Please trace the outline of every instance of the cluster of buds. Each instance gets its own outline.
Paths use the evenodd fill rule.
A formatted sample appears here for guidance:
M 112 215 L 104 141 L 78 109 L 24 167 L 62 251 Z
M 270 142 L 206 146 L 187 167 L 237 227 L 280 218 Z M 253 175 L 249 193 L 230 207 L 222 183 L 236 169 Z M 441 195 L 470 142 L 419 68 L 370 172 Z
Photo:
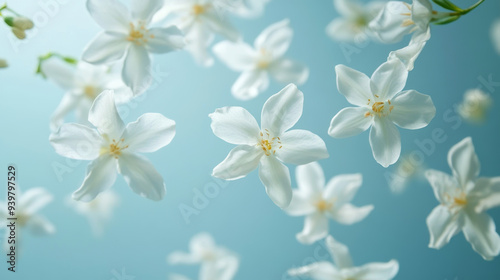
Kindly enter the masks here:
M 25 31 L 33 28 L 34 26 L 33 22 L 28 18 L 20 15 L 11 9 L 10 8 L 9 9 L 5 3 L 4 5 L 0 7 L 0 16 L 3 17 L 4 21 L 11 29 L 14 35 L 19 39 L 25 39 L 26 35 Z M 13 15 L 4 16 L 2 13 L 5 11 L 9 12 Z

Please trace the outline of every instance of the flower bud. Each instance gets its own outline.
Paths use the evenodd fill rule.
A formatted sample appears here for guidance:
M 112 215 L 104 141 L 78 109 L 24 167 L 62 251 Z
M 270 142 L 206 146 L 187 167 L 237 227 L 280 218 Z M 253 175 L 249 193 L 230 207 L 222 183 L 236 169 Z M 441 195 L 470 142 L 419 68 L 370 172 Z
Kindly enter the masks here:
M 12 27 L 12 31 L 17 38 L 22 40 L 26 38 L 26 34 L 23 29 L 17 28 L 19 27 Z
M 19 28 L 23 30 L 27 30 L 33 28 L 34 26 L 33 22 L 28 18 L 24 17 L 17 17 L 13 19 L 13 27 L 15 27 Z
M 0 57 L 0 68 L 4 68 L 8 67 L 8 64 L 6 60 L 5 59 L 1 59 Z

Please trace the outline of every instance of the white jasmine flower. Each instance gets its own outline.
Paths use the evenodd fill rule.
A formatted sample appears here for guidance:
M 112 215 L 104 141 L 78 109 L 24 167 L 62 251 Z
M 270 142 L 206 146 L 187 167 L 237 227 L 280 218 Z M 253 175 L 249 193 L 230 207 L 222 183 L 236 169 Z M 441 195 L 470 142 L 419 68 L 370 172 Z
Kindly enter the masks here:
M 493 101 L 491 97 L 483 91 L 479 89 L 472 89 L 465 92 L 462 103 L 458 106 L 458 111 L 461 117 L 468 121 L 472 123 L 481 123 L 485 121 L 490 108 L 491 108 Z
M 359 107 L 349 107 L 343 109 L 332 119 L 329 130 L 329 135 L 336 138 L 342 138 L 354 136 L 370 128 L 370 143 L 375 160 L 385 168 L 399 160 L 401 149 L 400 135 L 396 126 L 407 129 L 419 129 L 427 126 L 434 117 L 436 110 L 430 97 L 413 90 L 402 91 L 406 83 L 408 73 L 402 62 L 394 59 L 384 63 L 376 70 L 370 78 L 362 73 L 343 65 L 336 65 L 337 85 L 339 92 L 345 96 L 348 102 Z
M 302 115 L 304 95 L 295 85 L 290 84 L 276 94 L 270 97 L 263 106 L 261 118 L 261 127 L 259 128 L 256 120 L 248 111 L 241 107 L 228 107 L 220 108 L 210 115 L 212 120 L 211 127 L 216 136 L 227 142 L 238 146 L 231 151 L 224 161 L 214 168 L 212 176 L 227 180 L 234 180 L 244 177 L 258 167 L 260 179 L 266 188 L 266 192 L 276 205 L 282 208 L 289 206 L 292 196 L 292 191 L 289 170 L 282 162 L 300 165 L 329 157 L 324 141 L 317 135 L 305 130 L 290 130 L 296 123 Z
M 313 263 L 309 265 L 287 271 L 292 276 L 310 277 L 311 279 L 322 280 L 390 280 L 394 278 L 398 272 L 399 268 L 399 264 L 396 260 L 392 260 L 386 263 L 369 263 L 359 267 L 354 267 L 352 261 L 348 248 L 343 244 L 335 240 L 329 235 L 326 240 L 327 247 L 336 265 L 327 261 Z
M 43 188 L 39 187 L 30 189 L 25 192 L 18 191 L 15 210 L 16 224 L 16 243 L 21 238 L 21 234 L 26 230 L 36 235 L 49 235 L 55 233 L 55 228 L 53 224 L 44 217 L 38 214 L 38 212 L 53 200 L 53 196 Z M 3 229 L 9 223 L 7 219 L 15 216 L 9 215 L 7 202 L 0 202 L 0 225 Z M 10 230 L 5 230 L 6 236 L 10 235 Z M 5 238 L 4 246 L 8 246 L 7 238 Z
M 334 19 L 326 28 L 326 33 L 334 40 L 348 42 L 354 42 L 365 41 L 365 40 L 370 32 L 368 25 L 373 18 L 379 13 L 385 3 L 376 1 L 364 5 L 355 0 L 333 0 L 335 8 L 341 17 Z
M 114 90 L 116 102 L 120 104 L 125 103 L 131 99 L 133 95 L 132 91 L 124 84 L 119 75 L 111 71 L 110 67 L 93 65 L 82 61 L 79 62 L 76 67 L 69 65 L 58 59 L 49 59 L 41 62 L 41 71 L 45 76 L 66 91 L 58 107 L 52 116 L 50 124 L 52 131 L 56 131 L 64 121 L 64 119 L 69 112 L 75 111 L 77 118 L 77 122 L 83 124 L 88 124 L 88 113 L 95 98 L 105 89 Z
M 452 171 L 452 176 L 436 170 L 429 170 L 424 174 L 434 190 L 435 196 L 440 203 L 426 219 L 430 234 L 430 240 L 429 247 L 439 249 L 446 245 L 452 237 L 462 231 L 474 250 L 486 260 L 491 260 L 500 254 L 500 237 L 496 231 L 494 222 L 490 216 L 483 211 L 500 206 L 500 177 L 478 177 L 480 170 L 480 164 L 470 137 L 467 137 L 451 148 L 448 154 L 448 163 Z
M 411 155 L 404 155 L 400 159 L 396 164 L 394 173 L 390 173 L 390 178 L 387 178 L 390 190 L 394 193 L 400 193 L 404 191 L 409 183 L 414 179 L 422 177 L 423 179 L 424 168 L 423 164 L 419 163 L 412 159 Z
M 93 64 L 103 64 L 118 61 L 124 57 L 122 76 L 124 83 L 131 88 L 135 94 L 141 94 L 151 83 L 151 66 L 150 53 L 165 53 L 184 48 L 184 40 L 181 31 L 175 26 L 164 28 L 149 26 L 153 16 L 163 5 L 163 0 L 132 0 L 131 14 L 119 0 L 87 0 L 87 9 L 96 22 L 104 29 L 85 49 L 83 55 L 83 60 Z
M 162 18 L 172 13 L 175 17 L 169 21 L 179 27 L 185 34 L 187 44 L 186 48 L 199 64 L 207 67 L 213 65 L 214 61 L 208 50 L 213 41 L 216 34 L 220 35 L 232 41 L 237 41 L 240 37 L 238 32 L 230 23 L 226 18 L 227 14 L 231 12 L 231 5 L 225 0 L 167 0 L 168 5 L 166 5 Z
M 0 68 L 4 68 L 8 67 L 8 63 L 5 59 L 1 59 L 0 57 Z
M 113 210 L 117 206 L 118 202 L 118 197 L 115 192 L 111 191 L 105 191 L 98 196 L 93 200 L 89 202 L 82 202 L 71 199 L 68 200 L 68 204 L 79 214 L 85 216 L 88 220 L 91 226 L 93 233 L 97 236 L 102 236 L 106 225 L 111 219 Z
M 240 100 L 248 100 L 254 98 L 261 92 L 267 89 L 269 85 L 269 75 L 281 83 L 291 83 L 302 84 L 307 80 L 309 72 L 308 68 L 301 64 L 286 58 L 284 56 L 290 45 L 294 31 L 289 27 L 289 20 L 283 20 L 270 26 L 263 31 L 256 39 L 253 47 L 241 41 L 235 43 L 227 41 L 216 44 L 213 49 L 216 56 L 224 62 L 231 69 L 242 73 L 233 85 L 231 90 L 233 95 Z
M 199 279 L 214 280 L 231 280 L 236 273 L 239 266 L 239 259 L 236 254 L 223 247 L 217 246 L 214 240 L 210 234 L 204 232 L 196 235 L 192 238 L 189 245 L 190 249 L 189 253 L 179 251 L 173 252 L 167 257 L 167 262 L 171 264 L 200 264 L 201 266 Z M 180 280 L 183 278 L 177 278 Z
M 97 195 L 111 187 L 114 183 L 118 173 L 122 174 L 132 190 L 143 197 L 154 200 L 161 200 L 165 194 L 165 186 L 163 178 L 156 170 L 150 161 L 136 153 L 147 153 L 154 152 L 170 143 L 175 134 L 175 122 L 160 114 L 152 113 L 144 114 L 136 121 L 125 125 L 116 110 L 113 91 L 106 90 L 96 98 L 89 112 L 89 122 L 94 125 L 96 129 L 80 124 L 63 124 L 57 132 L 52 134 L 49 140 L 57 153 L 66 157 L 79 160 L 92 160 L 87 170 L 87 175 L 82 185 L 73 195 L 73 199 L 86 202 L 92 201 Z
M 498 19 L 494 21 L 491 27 L 491 31 L 490 32 L 492 41 L 495 48 L 499 55 L 500 53 L 500 19 Z
M 297 235 L 297 240 L 304 244 L 311 244 L 326 237 L 329 231 L 328 220 L 332 219 L 340 223 L 349 225 L 363 220 L 373 209 L 373 205 L 369 205 L 361 207 L 354 206 L 350 203 L 362 183 L 362 174 L 348 174 L 335 176 L 325 185 L 325 177 L 321 167 L 316 161 L 308 164 L 296 167 L 296 178 L 298 189 L 294 189 L 292 200 L 289 206 L 284 209 L 289 215 L 296 216 L 306 216 L 304 228 L 302 232 Z

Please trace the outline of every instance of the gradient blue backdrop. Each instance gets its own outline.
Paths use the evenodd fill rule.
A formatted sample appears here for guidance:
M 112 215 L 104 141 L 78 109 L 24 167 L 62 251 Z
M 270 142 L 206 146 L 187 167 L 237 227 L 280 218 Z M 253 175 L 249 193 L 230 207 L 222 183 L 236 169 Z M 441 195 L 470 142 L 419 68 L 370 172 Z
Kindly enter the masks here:
M 307 247 L 296 242 L 295 234 L 303 228 L 303 218 L 289 217 L 270 201 L 255 171 L 243 179 L 224 184 L 218 195 L 187 224 L 179 211 L 180 204 L 193 206 L 194 188 L 203 191 L 204 186 L 219 182 L 210 177 L 212 168 L 222 161 L 232 147 L 212 134 L 208 114 L 223 106 L 243 106 L 259 119 L 261 107 L 267 98 L 285 86 L 273 82 L 269 89 L 254 100 L 242 102 L 231 97 L 230 88 L 238 75 L 219 62 L 207 69 L 197 66 L 186 52 L 154 56 L 154 69 L 169 76 L 158 79 L 156 88 L 149 91 L 147 97 L 128 106 L 125 121 L 129 123 L 145 112 L 159 112 L 177 122 L 177 133 L 172 143 L 149 157 L 166 180 L 167 194 L 162 202 L 152 202 L 135 195 L 120 177 L 113 188 L 122 198 L 103 238 L 93 238 L 87 221 L 66 206 L 64 199 L 78 188 L 84 178 L 87 162 L 82 162 L 58 180 L 53 169 L 55 163 L 67 165 L 66 160 L 55 153 L 49 143 L 49 119 L 64 91 L 34 74 L 37 56 L 52 51 L 79 57 L 83 48 L 100 29 L 86 11 L 84 0 L 62 2 L 48 14 L 43 8 L 50 0 L 9 1 L 14 9 L 37 20 L 38 27 L 26 41 L 13 40 L 6 26 L 0 25 L 0 57 L 8 58 L 11 67 L 0 70 L 0 132 L 0 166 L 3 171 L 10 162 L 18 165 L 20 185 L 26 189 L 41 185 L 54 194 L 55 200 L 41 212 L 58 228 L 54 236 L 38 237 L 24 234 L 22 254 L 15 274 L 7 271 L 4 251 L 0 257 L 0 279 L 70 279 L 74 280 L 113 279 L 113 271 L 124 271 L 138 280 L 165 279 L 169 273 L 182 273 L 196 280 L 198 267 L 168 266 L 164 258 L 174 250 L 187 250 L 189 239 L 198 232 L 207 231 L 213 234 L 217 242 L 237 252 L 241 258 L 241 266 L 235 279 L 285 279 L 286 269 L 319 259 L 328 258 L 320 243 Z M 334 237 L 349 246 L 356 265 L 395 258 L 400 262 L 400 271 L 396 279 L 417 280 L 423 279 L 452 280 L 500 279 L 500 258 L 487 262 L 474 252 L 461 233 L 440 251 L 427 248 L 429 236 L 425 221 L 427 215 L 438 204 L 427 181 L 415 181 L 401 195 L 393 195 L 384 176 L 395 168 L 384 169 L 373 160 L 367 133 L 347 139 L 333 139 L 326 134 L 331 118 L 349 103 L 336 90 L 334 65 L 345 64 L 370 75 L 386 58 L 389 52 L 406 44 L 409 38 L 397 45 L 383 45 L 371 42 L 365 45 L 346 45 L 331 41 L 325 34 L 325 26 L 338 15 L 330 1 L 272 0 L 262 17 L 254 20 L 233 19 L 246 41 L 252 41 L 259 32 L 272 23 L 289 18 L 295 34 L 288 56 L 306 63 L 310 68 L 310 79 L 299 88 L 305 93 L 304 113 L 296 128 L 308 129 L 324 138 L 331 157 L 320 162 L 328 178 L 338 174 L 361 172 L 365 181 L 354 200 L 357 205 L 374 204 L 375 210 L 365 220 L 350 227 L 331 223 L 330 230 Z M 431 95 L 437 108 L 437 115 L 428 128 L 416 131 L 402 131 L 403 154 L 418 148 L 414 142 L 430 138 L 434 129 L 445 130 L 446 142 L 437 144 L 434 152 L 425 157 L 426 166 L 449 172 L 445 157 L 450 147 L 467 136 L 472 136 L 481 163 L 483 176 L 500 176 L 500 113 L 498 109 L 500 87 L 486 88 L 496 102 L 487 124 L 477 127 L 460 121 L 452 110 L 461 100 L 465 90 L 479 86 L 481 77 L 500 82 L 500 56 L 493 49 L 489 35 L 491 23 L 500 15 L 500 1 L 488 0 L 476 10 L 454 23 L 446 26 L 432 26 L 432 37 L 411 73 L 406 87 Z M 489 211 L 500 224 L 500 209 Z M 473 0 L 460 0 L 457 4 L 469 6 Z M 347 57 L 342 49 L 354 51 Z M 4 201 L 6 194 L 2 190 L 0 199 Z

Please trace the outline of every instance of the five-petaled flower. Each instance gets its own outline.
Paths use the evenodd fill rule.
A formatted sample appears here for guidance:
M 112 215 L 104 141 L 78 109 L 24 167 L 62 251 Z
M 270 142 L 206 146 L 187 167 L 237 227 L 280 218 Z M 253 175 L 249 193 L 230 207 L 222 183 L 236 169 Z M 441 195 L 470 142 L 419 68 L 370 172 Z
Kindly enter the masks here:
M 269 74 L 278 81 L 286 84 L 290 83 L 301 84 L 305 83 L 308 78 L 309 72 L 307 67 L 299 63 L 284 57 L 285 53 L 288 49 L 292 40 L 293 32 L 289 25 L 289 20 L 283 20 L 270 26 L 263 31 L 256 39 L 253 47 L 241 41 L 235 42 L 225 41 L 221 42 L 214 46 L 213 50 L 216 55 L 220 59 L 233 70 L 238 71 L 242 73 L 233 85 L 231 90 L 233 95 L 240 100 L 248 100 L 254 98 L 260 93 L 268 88 L 269 84 Z
M 91 201 L 100 193 L 110 188 L 115 183 L 117 171 L 122 174 L 133 191 L 140 195 L 153 200 L 161 200 L 165 194 L 165 186 L 163 178 L 156 170 L 150 161 L 137 153 L 147 153 L 154 152 L 170 143 L 175 134 L 175 122 L 158 113 L 148 113 L 143 115 L 136 121 L 125 126 L 117 111 L 112 90 L 106 90 L 97 97 L 89 112 L 89 122 L 94 125 L 97 129 L 74 123 L 62 125 L 59 130 L 50 136 L 50 141 L 56 152 L 61 155 L 70 158 L 80 160 L 92 160 L 87 170 L 87 175 L 82 185 L 73 195 L 73 199 L 87 202 Z
M 373 74 L 371 78 L 362 73 L 343 65 L 336 65 L 337 85 L 339 92 L 345 96 L 348 102 L 359 107 L 352 107 L 344 108 L 333 117 L 329 130 L 329 135 L 338 138 L 350 137 L 358 134 L 371 127 L 369 140 L 375 160 L 386 168 L 398 160 L 401 150 L 401 141 L 399 132 L 396 125 L 406 129 L 419 129 L 427 126 L 434 117 L 436 110 L 430 97 L 414 90 L 402 91 L 406 83 L 408 73 L 404 65 L 396 58 L 382 64 Z
M 87 0 L 87 8 L 94 19 L 104 30 L 85 48 L 82 59 L 93 64 L 103 64 L 117 61 L 125 57 L 122 72 L 122 78 L 126 85 L 130 87 L 136 95 L 145 91 L 152 81 L 150 76 L 151 66 L 150 53 L 166 53 L 183 48 L 185 44 L 182 33 L 175 25 L 166 28 L 156 27 L 149 27 L 152 18 L 163 5 L 163 0 L 133 0 L 131 14 L 122 3 L 116 0 Z
M 440 203 L 426 219 L 430 234 L 430 240 L 429 247 L 439 249 L 446 245 L 452 237 L 462 231 L 474 250 L 486 260 L 491 260 L 500 254 L 500 237 L 496 231 L 494 222 L 490 216 L 483 211 L 500 206 L 500 177 L 487 178 L 478 176 L 480 171 L 480 164 L 470 137 L 467 137 L 451 148 L 448 154 L 448 163 L 452 171 L 452 176 L 436 170 L 427 170 L 425 174 L 434 191 L 435 196 Z
M 292 276 L 296 276 L 309 277 L 316 280 L 390 280 L 394 278 L 398 272 L 399 268 L 399 264 L 396 260 L 392 260 L 386 263 L 369 263 L 359 267 L 354 267 L 352 261 L 348 248 L 343 244 L 335 240 L 330 235 L 326 239 L 327 248 L 331 255 L 336 265 L 326 261 L 313 263 L 306 266 L 289 270 L 288 273 Z
M 133 95 L 131 90 L 124 84 L 119 75 L 113 72 L 106 66 L 89 64 L 85 62 L 81 61 L 75 67 L 55 58 L 41 62 L 41 69 L 44 75 L 66 91 L 59 105 L 52 116 L 50 126 L 52 131 L 56 131 L 64 121 L 65 116 L 74 109 L 78 123 L 84 124 L 88 124 L 88 113 L 95 99 L 102 91 L 107 89 L 115 91 L 115 102 L 120 104 L 125 103 L 131 99 Z
M 248 111 L 241 107 L 226 107 L 218 109 L 210 115 L 212 121 L 211 126 L 215 135 L 227 142 L 238 146 L 232 150 L 224 161 L 214 168 L 212 176 L 227 180 L 234 180 L 244 177 L 259 166 L 259 176 L 266 189 L 267 193 L 276 205 L 282 208 L 288 207 L 292 198 L 292 191 L 289 170 L 282 162 L 300 165 L 329 157 L 324 141 L 317 135 L 305 130 L 288 130 L 293 127 L 302 115 L 304 95 L 294 84 L 290 84 L 267 100 L 263 107 L 261 117 L 261 127 L 259 128 L 256 120 Z
M 327 236 L 329 231 L 328 224 L 328 219 L 331 218 L 342 224 L 351 224 L 356 223 L 364 219 L 373 209 L 372 205 L 357 207 L 350 203 L 362 183 L 362 174 L 347 174 L 335 176 L 325 185 L 325 177 L 321 167 L 316 161 L 308 164 L 296 167 L 296 178 L 298 189 L 293 191 L 293 197 L 289 207 L 284 209 L 289 215 L 298 216 L 307 215 L 303 231 L 297 235 L 297 240 L 302 243 L 307 244 L 311 244 Z

